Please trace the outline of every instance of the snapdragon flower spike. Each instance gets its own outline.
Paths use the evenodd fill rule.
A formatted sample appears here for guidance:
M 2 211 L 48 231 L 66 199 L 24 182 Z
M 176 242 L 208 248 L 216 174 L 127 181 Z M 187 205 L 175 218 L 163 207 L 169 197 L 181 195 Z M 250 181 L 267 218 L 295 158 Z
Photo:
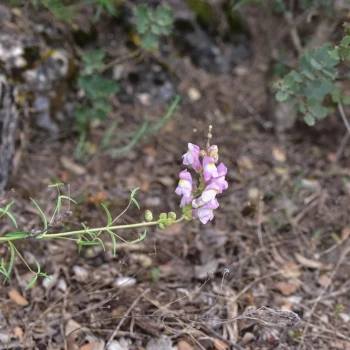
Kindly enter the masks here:
M 198 173 L 202 167 L 199 157 L 200 150 L 199 146 L 195 145 L 191 143 L 188 143 L 188 149 L 187 153 L 183 155 L 183 164 L 192 166 L 194 170 Z
M 218 208 L 219 204 L 216 198 L 214 198 L 201 207 L 197 209 L 193 209 L 192 212 L 193 217 L 198 218 L 204 224 L 205 224 L 209 221 L 213 220 L 214 216 L 213 210 Z
M 227 173 L 227 169 L 223 163 L 221 163 L 217 166 L 214 164 L 218 162 L 219 157 L 218 152 L 218 147 L 215 145 L 210 146 L 207 150 L 200 150 L 200 148 L 194 144 L 188 143 L 188 152 L 183 157 L 183 164 L 191 166 L 199 175 L 200 179 L 199 181 L 201 190 L 199 193 L 193 183 L 191 175 L 187 170 L 182 171 L 179 176 L 180 178 L 178 186 L 175 191 L 178 195 L 182 195 L 180 207 L 185 208 L 187 213 L 188 208 L 193 218 L 198 218 L 204 224 L 214 219 L 214 215 L 213 211 L 219 207 L 219 203 L 215 196 L 221 193 L 228 188 L 228 184 L 224 177 Z M 202 163 L 199 158 L 203 158 Z

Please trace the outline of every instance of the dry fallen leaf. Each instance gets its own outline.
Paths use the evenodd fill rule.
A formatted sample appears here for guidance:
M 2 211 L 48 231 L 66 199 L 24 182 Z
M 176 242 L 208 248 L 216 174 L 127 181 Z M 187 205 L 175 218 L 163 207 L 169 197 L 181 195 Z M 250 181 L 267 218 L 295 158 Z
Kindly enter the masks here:
M 177 343 L 177 350 L 194 350 L 194 347 L 184 340 L 182 340 Z
M 104 343 L 102 342 L 90 342 L 92 343 L 85 344 L 78 349 L 80 350 L 103 350 L 104 346 Z
M 281 269 L 281 275 L 285 277 L 286 278 L 296 278 L 300 277 L 301 274 L 299 266 L 293 261 L 286 261 L 283 265 Z
M 286 159 L 286 156 L 285 151 L 278 147 L 273 147 L 272 154 L 273 154 L 273 158 L 277 161 L 281 163 L 285 163 Z
M 328 287 L 330 284 L 332 280 L 331 279 L 328 275 L 324 274 L 322 274 L 318 279 L 318 281 L 319 285 L 325 288 L 329 288 Z
M 78 349 L 78 347 L 76 343 L 76 341 L 78 338 L 83 329 L 81 325 L 75 321 L 71 319 L 69 319 L 65 327 L 65 334 L 67 341 L 67 345 L 69 350 L 73 350 Z
M 237 161 L 239 167 L 242 171 L 243 169 L 252 170 L 254 167 L 252 161 L 248 156 L 240 156 Z
M 8 293 L 10 299 L 18 305 L 23 306 L 27 306 L 29 304 L 28 300 L 23 297 L 16 289 L 11 289 Z
M 223 341 L 219 339 L 215 339 L 214 344 L 213 344 L 216 350 L 225 350 L 230 348 L 230 346 L 226 343 Z
M 23 339 L 24 333 L 21 327 L 17 326 L 16 326 L 13 331 L 14 336 L 18 338 L 21 341 L 19 342 L 23 342 Z
M 347 227 L 344 227 L 341 233 L 341 239 L 344 240 L 345 240 L 350 237 L 350 227 L 346 226 Z
M 80 176 L 86 173 L 86 169 L 82 166 L 73 162 L 71 159 L 65 156 L 62 156 L 60 159 L 61 163 L 65 169 L 69 170 L 70 171 L 76 175 Z
M 96 194 L 88 196 L 87 203 L 90 204 L 98 206 L 108 198 L 107 194 L 104 192 L 99 192 Z
M 297 291 L 297 287 L 295 284 L 288 282 L 279 282 L 275 284 L 275 288 L 279 290 L 284 296 L 289 296 L 293 294 Z
M 305 267 L 315 269 L 327 270 L 331 270 L 333 269 L 333 265 L 331 264 L 326 265 L 319 261 L 306 258 L 300 254 L 298 253 L 294 253 L 295 257 L 298 262 Z

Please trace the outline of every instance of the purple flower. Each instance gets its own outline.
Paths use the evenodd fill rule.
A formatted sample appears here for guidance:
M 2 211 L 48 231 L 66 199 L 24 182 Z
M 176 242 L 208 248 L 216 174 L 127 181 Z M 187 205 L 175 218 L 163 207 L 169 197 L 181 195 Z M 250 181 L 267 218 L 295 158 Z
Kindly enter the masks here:
M 192 203 L 193 208 L 198 208 L 209 202 L 215 198 L 217 193 L 221 189 L 220 185 L 214 182 L 213 182 L 209 184 L 202 193 L 201 196 L 196 199 L 193 200 Z
M 181 199 L 180 207 L 182 208 L 186 206 L 190 203 L 191 203 L 192 199 L 193 199 L 193 195 L 191 195 L 187 197 L 183 196 Z
M 216 183 L 217 193 L 221 193 L 228 188 L 228 184 L 226 180 L 225 181 L 225 176 L 227 173 L 227 169 L 223 163 L 219 163 L 221 164 L 217 167 L 218 177 L 213 178 L 212 177 L 210 181 L 206 183 L 207 187 L 211 184 Z
M 181 172 L 180 171 L 179 177 L 180 179 L 178 183 L 178 187 L 176 188 L 175 193 L 179 195 L 183 195 L 184 197 L 188 197 L 192 195 L 192 190 L 193 186 L 192 181 L 192 177 L 190 173 L 189 173 L 187 169 L 186 169 Z
M 215 163 L 217 162 L 219 158 L 218 153 L 218 149 L 217 145 L 213 145 L 208 148 L 208 153 L 209 157 L 212 157 L 213 158 Z
M 214 158 L 210 157 L 204 157 L 203 162 L 203 177 L 205 181 L 209 181 L 213 176 L 214 178 L 218 176 L 218 172 L 216 167 L 215 164 Z
M 187 153 L 183 155 L 183 164 L 187 165 L 191 165 L 196 172 L 200 172 L 199 171 L 202 167 L 199 159 L 200 147 L 191 143 L 188 143 L 188 151 Z
M 193 217 L 199 218 L 200 221 L 204 224 L 206 224 L 209 220 L 213 220 L 214 216 L 213 210 L 218 208 L 220 206 L 219 205 L 218 201 L 214 198 L 203 206 L 197 209 L 193 209 L 192 214 L 193 212 Z

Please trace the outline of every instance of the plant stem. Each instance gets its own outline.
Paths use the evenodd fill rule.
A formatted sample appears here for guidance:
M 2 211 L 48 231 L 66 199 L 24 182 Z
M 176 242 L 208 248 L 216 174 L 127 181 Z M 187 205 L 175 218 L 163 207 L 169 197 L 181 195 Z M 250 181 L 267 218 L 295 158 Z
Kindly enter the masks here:
M 111 231 L 134 228 L 152 226 L 157 225 L 164 220 L 157 220 L 157 221 L 137 223 L 138 224 L 132 224 L 112 226 L 108 226 L 97 228 L 88 229 L 89 232 L 96 232 L 109 230 Z M 87 230 L 83 229 L 81 230 L 71 231 L 59 233 L 45 233 L 35 238 L 38 239 L 44 239 L 63 238 L 74 235 L 79 235 L 83 234 L 87 232 Z M 0 237 L 0 242 L 7 242 L 16 240 L 24 238 L 22 236 L 21 238 L 15 237 Z M 178 219 L 173 221 L 172 224 L 178 223 L 184 220 L 186 218 L 183 216 Z

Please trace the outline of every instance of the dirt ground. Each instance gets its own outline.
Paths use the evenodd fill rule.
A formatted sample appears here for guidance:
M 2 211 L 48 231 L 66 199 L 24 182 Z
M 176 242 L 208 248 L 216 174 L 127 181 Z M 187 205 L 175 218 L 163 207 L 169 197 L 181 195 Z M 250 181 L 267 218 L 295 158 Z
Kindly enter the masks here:
M 117 216 L 127 205 L 131 188 L 141 187 L 136 196 L 142 210 L 134 207 L 123 216 L 119 223 L 135 223 L 143 220 L 144 210 L 149 209 L 157 216 L 162 212 L 174 211 L 180 214 L 179 198 L 174 192 L 188 142 L 205 147 L 208 126 L 213 125 L 213 144 L 218 144 L 220 157 L 227 167 L 229 188 L 219 197 L 220 203 L 213 221 L 203 226 L 199 221 L 183 222 L 165 229 L 150 228 L 145 239 L 137 244 L 118 243 L 115 257 L 107 235 L 105 252 L 102 248 L 87 248 L 78 253 L 76 245 L 68 240 L 42 241 L 28 238 L 15 245 L 32 267 L 36 257 L 51 280 L 39 279 L 35 286 L 25 291 L 26 284 L 32 276 L 18 258 L 11 278 L 0 290 L 0 349 L 145 349 L 149 350 L 234 349 L 350 349 L 350 224 L 349 220 L 350 188 L 350 154 L 348 146 L 340 147 L 346 130 L 337 113 L 310 128 L 299 119 L 289 131 L 276 132 L 270 53 L 265 49 L 273 38 L 262 21 L 265 15 L 258 5 L 251 5 L 241 12 L 243 28 L 232 32 L 224 26 L 216 28 L 215 20 L 206 27 L 187 19 L 194 29 L 186 32 L 180 9 L 191 13 L 182 1 L 170 3 L 179 19 L 172 38 L 165 40 L 159 52 L 131 55 L 134 50 L 128 34 L 129 26 L 107 16 L 91 29 L 84 20 L 85 12 L 78 17 L 79 33 L 66 24 L 57 21 L 46 11 L 36 13 L 30 8 L 9 12 L 1 28 L 2 34 L 37 47 L 42 54 L 51 47 L 65 51 L 71 65 L 79 68 L 78 56 L 89 49 L 104 48 L 108 53 L 110 61 L 117 60 L 116 67 L 107 74 L 120 72 L 121 90 L 111 98 L 113 110 L 107 121 L 92 124 L 86 161 L 79 160 L 75 155 L 78 141 L 72 111 L 77 100 L 82 99 L 72 77 L 58 77 L 42 88 L 27 82 L 17 83 L 22 90 L 31 91 L 26 138 L 2 203 L 16 200 L 14 212 L 21 228 L 28 231 L 41 227 L 40 218 L 28 199 L 33 196 L 50 217 L 55 207 L 56 192 L 46 186 L 56 181 L 65 182 L 63 193 L 71 195 L 79 204 L 69 207 L 73 213 L 65 228 L 75 229 L 82 222 L 92 228 L 105 224 L 105 215 L 99 203 L 107 203 L 112 215 Z M 160 120 L 177 94 L 182 99 L 174 115 L 157 133 L 144 136 L 132 149 L 116 156 L 111 150 L 122 146 L 147 116 L 153 125 Z M 49 119 L 43 117 L 33 101 L 38 94 L 50 101 Z M 98 148 L 105 133 L 115 120 L 120 122 L 107 149 Z M 296 56 L 287 30 L 278 40 L 289 49 L 292 63 Z M 138 230 L 127 230 L 120 235 L 130 241 L 138 237 Z M 8 62 L 2 66 L 8 76 L 16 76 L 17 72 Z M 288 310 L 301 317 L 297 324 L 291 325 Z M 1 221 L 0 234 L 11 230 L 9 222 Z M 281 20 L 276 16 L 274 28 L 281 28 Z M 6 249 L 0 246 L 1 256 L 7 257 Z M 41 65 L 34 58 L 33 70 Z M 79 45 L 80 34 L 87 43 Z M 36 38 L 40 43 L 30 44 Z

